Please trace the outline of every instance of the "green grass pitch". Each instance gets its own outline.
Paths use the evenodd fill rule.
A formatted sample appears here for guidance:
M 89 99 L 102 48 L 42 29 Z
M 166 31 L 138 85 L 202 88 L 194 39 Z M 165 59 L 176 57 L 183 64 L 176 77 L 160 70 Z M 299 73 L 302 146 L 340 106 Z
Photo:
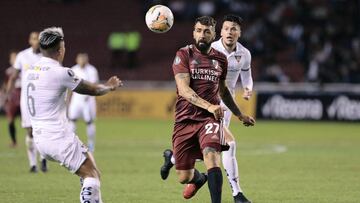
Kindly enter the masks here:
M 247 196 L 256 203 L 360 203 L 360 123 L 286 122 L 281 122 L 259 121 L 254 128 L 245 128 L 238 122 L 233 122 L 231 128 L 237 139 L 237 155 L 240 171 L 241 185 Z M 193 199 L 187 201 L 182 198 L 182 186 L 177 181 L 175 171 L 171 172 L 169 179 L 165 181 L 161 180 L 159 173 L 159 168 L 162 163 L 162 151 L 171 146 L 172 121 L 160 120 L 137 120 L 113 118 L 102 118 L 97 120 L 97 142 L 95 156 L 98 165 L 102 173 L 102 194 L 105 203 L 176 203 L 180 202 L 203 203 L 210 202 L 207 186 L 203 187 Z M 29 174 L 24 142 L 24 130 L 18 130 L 19 147 L 15 149 L 8 148 L 9 140 L 5 118 L 0 118 L 0 203 L 47 203 L 51 202 L 62 203 L 74 203 L 79 202 L 79 180 L 77 176 L 72 175 L 56 163 L 51 163 L 48 174 Z M 227 179 L 224 175 L 223 196 L 223 203 L 233 203 Z M 79 129 L 80 139 L 86 140 L 84 124 L 80 124 Z M 199 162 L 197 166 L 203 172 L 203 163 Z

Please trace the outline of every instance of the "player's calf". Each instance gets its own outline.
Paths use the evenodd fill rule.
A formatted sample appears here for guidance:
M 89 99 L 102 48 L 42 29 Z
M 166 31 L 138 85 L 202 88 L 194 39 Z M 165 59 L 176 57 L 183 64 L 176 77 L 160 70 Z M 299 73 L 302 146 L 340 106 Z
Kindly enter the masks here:
M 80 193 L 80 202 L 83 203 L 100 203 L 102 202 L 101 198 L 100 185 L 100 174 L 95 165 L 95 163 L 92 158 L 90 154 L 88 154 L 88 157 L 84 162 L 76 173 L 78 175 L 83 179 L 83 182 L 82 187 Z
M 205 147 L 203 151 L 204 161 L 205 165 L 208 170 L 207 174 L 208 176 L 208 184 L 209 190 L 211 197 L 212 203 L 221 203 L 222 186 L 223 182 L 222 172 L 220 168 L 220 152 L 218 152 L 215 148 L 209 147 Z

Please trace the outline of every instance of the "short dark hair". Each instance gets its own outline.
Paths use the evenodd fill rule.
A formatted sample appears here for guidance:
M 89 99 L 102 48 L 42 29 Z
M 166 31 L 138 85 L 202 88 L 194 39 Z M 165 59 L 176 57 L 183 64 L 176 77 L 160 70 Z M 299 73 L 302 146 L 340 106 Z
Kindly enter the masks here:
M 47 54 L 52 54 L 59 50 L 60 46 L 60 42 L 64 40 L 64 36 L 62 28 L 56 27 L 53 27 L 45 29 L 40 33 L 39 38 L 39 42 L 41 51 L 46 53 Z
M 225 15 L 223 19 L 223 22 L 228 21 L 233 22 L 239 25 L 240 26 L 242 25 L 243 21 L 243 19 L 239 16 L 231 14 L 227 15 Z
M 200 24 L 208 26 L 214 26 L 215 28 L 216 24 L 216 20 L 213 18 L 209 16 L 204 16 L 196 18 L 195 23 L 195 24 L 199 22 Z

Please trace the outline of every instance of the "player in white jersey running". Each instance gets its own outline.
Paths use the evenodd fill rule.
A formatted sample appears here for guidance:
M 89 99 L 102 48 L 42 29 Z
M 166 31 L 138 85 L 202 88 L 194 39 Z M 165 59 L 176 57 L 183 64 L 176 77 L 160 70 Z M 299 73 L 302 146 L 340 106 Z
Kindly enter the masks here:
M 71 122 L 72 127 L 74 132 L 76 132 L 76 126 L 75 122 L 79 119 L 83 119 L 86 123 L 88 142 L 88 147 L 90 152 L 94 152 L 95 146 L 95 136 L 96 130 L 95 126 L 94 121 L 96 114 L 96 102 L 95 97 L 86 95 L 79 94 L 75 92 L 70 95 L 70 102 L 68 112 L 68 116 Z M 76 58 L 77 64 L 71 68 L 77 76 L 81 78 L 90 82 L 95 83 L 99 82 L 99 78 L 97 69 L 92 65 L 89 62 L 88 54 L 84 53 L 79 53 Z
M 223 53 L 227 57 L 228 63 L 228 69 L 226 79 L 226 83 L 230 92 L 235 99 L 235 88 L 240 75 L 241 79 L 243 90 L 243 99 L 249 100 L 252 95 L 253 83 L 251 72 L 251 55 L 248 49 L 247 49 L 237 41 L 241 35 L 241 26 L 242 20 L 240 17 L 233 15 L 226 15 L 223 20 L 221 32 L 221 38 L 217 41 L 213 42 L 211 46 L 215 49 Z M 223 121 L 225 138 L 227 143 L 230 147 L 228 151 L 222 151 L 222 160 L 225 171 L 226 171 L 228 180 L 232 189 L 232 193 L 235 203 L 251 203 L 251 201 L 246 198 L 239 184 L 239 177 L 238 166 L 236 156 L 236 144 L 235 139 L 229 128 L 231 118 L 232 114 L 222 101 L 221 105 L 225 108 Z M 172 155 L 173 154 L 171 150 L 168 149 L 164 151 L 164 164 L 161 168 L 161 175 L 162 179 L 166 179 L 172 166 L 174 165 L 175 161 Z
M 20 100 L 21 120 L 21 124 L 23 128 L 25 128 L 27 133 L 25 142 L 27 147 L 27 151 L 30 167 L 30 172 L 37 172 L 37 152 L 36 148 L 33 143 L 32 126 L 30 120 L 30 116 L 27 110 L 26 89 L 24 85 L 24 76 L 29 67 L 36 62 L 41 58 L 39 47 L 39 42 L 38 38 L 39 34 L 38 32 L 31 32 L 29 38 L 29 43 L 31 47 L 19 52 L 15 60 L 14 67 L 16 69 L 10 77 L 7 86 L 7 93 L 10 93 L 14 88 L 14 86 L 16 81 L 20 76 L 21 80 L 21 93 Z M 45 173 L 47 170 L 47 166 L 46 161 L 42 156 L 41 169 Z
M 92 83 L 77 77 L 72 70 L 61 65 L 65 54 L 65 45 L 63 32 L 61 28 L 52 27 L 46 29 L 40 33 L 40 48 L 43 56 L 39 61 L 29 68 L 24 77 L 25 89 L 28 109 L 33 129 L 33 135 L 35 144 L 42 155 L 48 159 L 59 163 L 71 172 L 76 174 L 83 179 L 83 184 L 80 193 L 80 203 L 102 203 L 100 188 L 100 175 L 95 163 L 94 159 L 87 149 L 71 129 L 66 114 L 66 96 L 68 89 L 78 93 L 90 95 L 103 95 L 113 90 L 122 85 L 121 81 L 115 76 L 111 77 L 105 84 Z

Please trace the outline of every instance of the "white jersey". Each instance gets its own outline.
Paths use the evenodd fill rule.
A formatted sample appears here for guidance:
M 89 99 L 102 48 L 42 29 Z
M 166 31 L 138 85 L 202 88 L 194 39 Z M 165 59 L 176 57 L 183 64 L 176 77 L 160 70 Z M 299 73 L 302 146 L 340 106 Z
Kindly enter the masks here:
M 21 89 L 20 103 L 21 115 L 21 124 L 23 128 L 26 128 L 31 127 L 30 115 L 29 115 L 27 110 L 26 89 L 24 85 L 24 81 L 23 78 L 30 66 L 39 61 L 41 57 L 41 53 L 34 53 L 33 49 L 31 47 L 29 48 L 24 50 L 18 53 L 15 60 L 14 64 L 14 68 L 20 71 Z
M 238 42 L 236 44 L 236 50 L 230 53 L 227 51 L 222 43 L 221 38 L 217 41 L 213 42 L 211 46 L 215 49 L 223 53 L 227 58 L 228 62 L 228 66 L 226 79 L 226 83 L 231 93 L 234 95 L 235 91 L 236 84 L 240 75 L 241 79 L 242 87 L 251 90 L 253 89 L 253 81 L 251 73 L 251 55 L 248 49 L 246 48 Z
M 233 97 L 235 97 L 235 90 L 236 84 L 240 75 L 243 88 L 248 88 L 251 92 L 253 88 L 253 81 L 251 73 L 251 55 L 248 49 L 247 49 L 238 42 L 236 44 L 236 50 L 230 53 L 226 50 L 220 38 L 218 41 L 213 42 L 211 46 L 215 49 L 223 53 L 227 57 L 228 65 L 226 80 L 227 85 L 229 90 Z M 224 112 L 224 116 L 223 120 L 225 126 L 229 127 L 232 113 L 229 109 Z M 227 108 L 225 104 L 221 100 L 221 105 L 226 108 Z
M 64 67 L 57 61 L 47 57 L 42 57 L 39 61 L 30 67 L 26 72 L 23 79 L 24 88 L 27 95 L 27 105 L 33 129 L 33 134 L 35 141 L 40 139 L 53 140 L 66 137 L 67 136 L 75 136 L 74 134 L 68 133 L 70 130 L 66 113 L 66 105 L 65 100 L 67 89 L 74 90 L 82 80 L 75 76 L 75 75 L 71 69 Z
M 31 47 L 29 48 L 24 50 L 18 53 L 15 60 L 14 64 L 14 68 L 20 71 L 21 73 L 20 78 L 24 78 L 24 75 L 28 68 L 36 62 L 40 60 L 41 56 L 41 54 L 39 53 L 34 53 L 32 48 Z M 24 82 L 22 81 L 22 83 L 21 81 L 22 87 Z
M 71 68 L 74 72 L 76 76 L 92 83 L 97 83 L 99 82 L 99 78 L 97 69 L 92 65 L 90 64 L 86 64 L 85 67 L 82 68 L 78 65 L 76 65 Z M 80 94 L 74 92 L 72 95 L 71 99 L 71 103 L 75 102 L 76 103 L 83 103 L 92 100 L 93 103 L 95 101 L 95 97 L 93 96 L 86 95 Z

